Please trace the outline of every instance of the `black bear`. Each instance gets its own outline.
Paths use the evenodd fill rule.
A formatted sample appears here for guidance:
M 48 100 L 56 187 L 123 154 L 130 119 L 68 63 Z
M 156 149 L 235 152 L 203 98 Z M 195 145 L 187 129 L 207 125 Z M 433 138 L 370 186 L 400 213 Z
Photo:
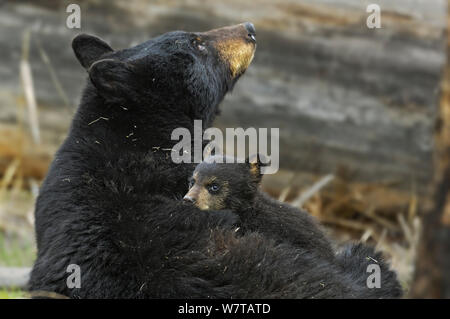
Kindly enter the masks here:
M 35 223 L 38 254 L 30 277 L 29 288 L 37 297 L 55 293 L 74 298 L 318 298 L 365 297 L 333 265 L 319 256 L 288 244 L 278 244 L 256 232 L 240 236 L 234 231 L 239 217 L 230 211 L 211 211 L 207 214 L 190 204 L 178 201 L 187 191 L 187 180 L 194 168 L 192 164 L 176 164 L 171 159 L 171 148 L 177 143 L 171 139 L 171 132 L 179 126 L 193 131 L 194 119 L 202 120 L 205 128 L 210 126 L 217 112 L 219 103 L 249 66 L 256 48 L 255 30 L 251 22 L 204 32 L 170 32 L 128 49 L 115 51 L 101 39 L 87 35 L 80 35 L 73 40 L 73 49 L 80 63 L 88 72 L 89 78 L 67 137 L 55 156 L 36 203 Z
M 319 255 L 334 264 L 339 266 L 346 276 L 351 277 L 353 283 L 359 283 L 361 289 L 366 289 L 368 294 L 373 293 L 373 298 L 384 297 L 400 297 L 401 289 L 394 272 L 390 270 L 383 260 L 380 254 L 375 252 L 372 248 L 359 244 L 347 244 L 342 251 L 335 255 L 334 245 L 311 215 L 306 212 L 276 200 L 258 190 L 263 176 L 261 169 L 265 164 L 261 159 L 261 155 L 257 154 L 252 159 L 248 158 L 244 161 L 224 155 L 215 155 L 206 157 L 204 161 L 197 165 L 192 175 L 189 179 L 189 190 L 184 197 L 184 201 L 192 203 L 197 207 L 203 210 L 231 210 L 239 216 L 238 226 L 241 233 L 258 232 L 267 237 L 274 239 L 276 243 L 288 243 Z M 367 266 L 376 261 L 382 271 L 381 289 L 367 289 Z
M 239 215 L 241 231 L 248 231 L 259 232 L 273 239 L 277 242 L 288 242 L 294 245 L 314 250 L 325 257 L 334 260 L 335 256 L 332 244 L 314 218 L 306 212 L 295 208 L 285 203 L 275 200 L 263 192 L 259 191 L 259 187 L 262 177 L 260 155 L 256 156 L 254 160 L 246 159 L 245 163 L 238 163 L 237 159 L 222 155 L 208 156 L 202 163 L 197 165 L 189 182 L 189 191 L 184 197 L 185 201 L 192 202 L 199 208 L 216 210 L 227 209 L 231 210 Z

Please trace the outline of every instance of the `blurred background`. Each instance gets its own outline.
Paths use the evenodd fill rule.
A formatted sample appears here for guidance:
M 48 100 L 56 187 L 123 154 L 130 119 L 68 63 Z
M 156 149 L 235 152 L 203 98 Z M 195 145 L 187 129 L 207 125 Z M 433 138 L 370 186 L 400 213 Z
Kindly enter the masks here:
M 441 109 L 449 104 L 448 91 L 448 5 L 447 0 L 316 0 L 144 1 L 96 0 L 60 1 L 56 0 L 0 1 L 0 287 L 2 274 L 22 270 L 2 267 L 31 267 L 35 254 L 33 220 L 34 201 L 53 155 L 65 137 L 86 80 L 86 71 L 77 63 L 71 48 L 71 40 L 78 33 L 85 32 L 100 36 L 116 49 L 132 46 L 164 32 L 176 30 L 199 31 L 246 21 L 252 21 L 256 27 L 258 46 L 254 61 L 244 76 L 222 105 L 222 113 L 215 123 L 216 127 L 280 127 L 280 172 L 264 177 L 264 189 L 275 197 L 306 209 L 321 221 L 338 241 L 361 240 L 377 246 L 391 262 L 406 290 L 411 286 L 422 224 L 420 214 L 432 205 L 436 125 Z M 81 9 L 81 29 L 68 29 L 66 7 L 71 3 L 77 3 Z M 365 9 L 373 2 L 381 7 L 381 29 L 369 29 L 365 22 L 370 15 Z M 0 288 L 0 297 L 23 297 L 19 288 Z

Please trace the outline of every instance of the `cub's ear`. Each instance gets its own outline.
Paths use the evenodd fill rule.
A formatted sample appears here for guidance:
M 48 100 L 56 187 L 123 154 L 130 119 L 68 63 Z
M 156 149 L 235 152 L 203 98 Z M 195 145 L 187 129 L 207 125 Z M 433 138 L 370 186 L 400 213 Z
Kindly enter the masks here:
M 258 181 L 262 179 L 261 167 L 263 167 L 267 165 L 265 156 L 260 154 L 250 155 L 246 160 L 246 162 L 250 170 L 250 172 L 253 176 L 257 178 Z
M 88 70 L 89 76 L 91 81 L 102 97 L 111 102 L 123 103 L 123 102 L 131 100 L 135 91 L 133 76 L 133 67 L 128 63 L 110 59 L 102 59 L 93 63 Z
M 107 43 L 100 39 L 94 36 L 85 34 L 80 34 L 73 39 L 72 43 L 72 47 L 75 54 L 78 60 L 83 67 L 87 69 L 96 61 L 100 59 L 104 54 L 114 51 Z
M 222 151 L 219 144 L 214 140 L 213 140 L 206 145 L 203 151 L 203 159 L 218 155 L 222 155 Z

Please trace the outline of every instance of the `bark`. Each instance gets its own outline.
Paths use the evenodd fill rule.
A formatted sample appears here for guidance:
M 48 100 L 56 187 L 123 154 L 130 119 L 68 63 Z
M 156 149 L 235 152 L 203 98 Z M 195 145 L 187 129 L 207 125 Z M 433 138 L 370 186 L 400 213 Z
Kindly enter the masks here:
M 450 298 L 450 62 L 450 54 L 447 50 L 447 66 L 442 88 L 442 95 L 440 109 L 440 115 L 437 123 L 436 136 L 435 169 L 435 191 L 433 205 L 429 209 L 425 209 L 425 213 L 423 217 L 423 232 L 416 263 L 416 269 L 414 282 L 411 292 L 411 297 L 418 298 Z M 450 37 L 448 49 L 450 49 Z

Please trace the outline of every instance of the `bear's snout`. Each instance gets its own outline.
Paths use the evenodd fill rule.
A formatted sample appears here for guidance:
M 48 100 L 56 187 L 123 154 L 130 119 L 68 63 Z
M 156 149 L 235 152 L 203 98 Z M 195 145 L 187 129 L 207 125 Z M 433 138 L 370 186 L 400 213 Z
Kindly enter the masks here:
M 256 47 L 256 31 L 254 25 L 248 21 L 237 25 L 225 27 L 208 31 L 202 34 L 209 40 L 217 51 L 220 57 L 229 67 L 232 77 L 235 78 L 245 72 L 253 59 Z
M 254 25 L 250 22 L 245 22 L 244 25 L 248 32 L 248 36 L 256 43 L 256 31 Z
M 183 198 L 183 200 L 187 202 L 194 203 L 196 202 L 195 198 L 192 197 L 186 194 Z

